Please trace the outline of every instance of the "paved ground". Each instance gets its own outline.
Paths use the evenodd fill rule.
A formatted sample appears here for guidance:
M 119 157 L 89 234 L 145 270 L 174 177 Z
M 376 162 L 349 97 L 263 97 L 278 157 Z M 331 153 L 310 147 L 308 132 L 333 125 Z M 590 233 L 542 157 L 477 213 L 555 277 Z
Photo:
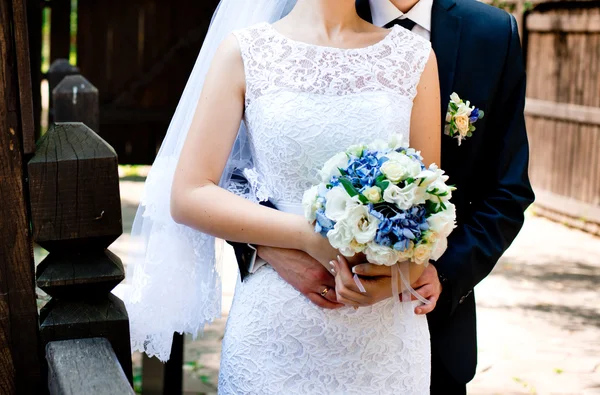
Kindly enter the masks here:
M 501 260 L 492 274 L 477 287 L 479 342 L 479 365 L 476 377 L 469 387 L 469 394 L 600 394 L 600 239 L 531 214 L 517 240 Z M 210 327 L 203 339 L 186 344 L 186 367 L 185 388 L 188 393 L 216 393 L 220 347 L 225 321 L 224 317 Z M 121 188 L 125 229 L 130 228 L 142 185 L 139 181 L 122 181 Z M 228 250 L 225 268 L 223 313 L 225 317 L 230 304 L 237 273 L 232 253 Z M 125 233 L 110 249 L 119 256 L 126 257 L 127 236 Z

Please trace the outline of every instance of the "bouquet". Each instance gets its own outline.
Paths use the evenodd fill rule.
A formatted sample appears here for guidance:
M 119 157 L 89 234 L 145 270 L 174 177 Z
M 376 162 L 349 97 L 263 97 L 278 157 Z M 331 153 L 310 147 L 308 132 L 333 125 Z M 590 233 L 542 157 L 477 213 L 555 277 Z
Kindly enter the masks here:
M 306 218 L 315 225 L 315 231 L 327 237 L 332 246 L 348 257 L 363 252 L 370 263 L 391 266 L 401 262 L 409 261 L 426 266 L 429 261 L 438 259 L 447 248 L 447 238 L 455 227 L 456 216 L 455 207 L 450 201 L 454 188 L 446 184 L 448 177 L 434 164 L 426 168 L 420 153 L 409 147 L 398 138 L 393 138 L 388 142 L 378 140 L 366 145 L 355 145 L 329 159 L 319 173 L 321 182 L 305 192 L 302 203 Z

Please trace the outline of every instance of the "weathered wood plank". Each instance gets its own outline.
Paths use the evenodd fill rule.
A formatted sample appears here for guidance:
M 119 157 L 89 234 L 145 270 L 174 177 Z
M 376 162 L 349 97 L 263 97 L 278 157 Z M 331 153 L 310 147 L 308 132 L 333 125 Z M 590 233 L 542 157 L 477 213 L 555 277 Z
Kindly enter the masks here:
M 550 15 L 546 14 L 533 14 L 527 18 L 526 24 L 528 32 L 560 32 L 583 33 L 600 33 L 600 15 L 586 15 L 554 14 Z
M 22 113 L 31 116 L 31 105 L 21 108 L 20 86 L 27 86 L 18 80 L 29 67 L 29 60 L 18 54 L 21 50 L 15 47 L 18 40 L 24 41 L 23 36 L 17 39 L 16 35 L 26 33 L 25 26 L 16 26 L 14 18 L 16 14 L 17 23 L 24 24 L 25 20 L 22 8 L 13 12 L 13 5 L 22 3 L 9 0 L 0 0 L 0 83 L 0 203 L 0 231 L 2 235 L 0 242 L 0 349 L 2 353 L 0 360 L 0 390 L 7 394 L 19 393 L 24 395 L 40 393 L 40 366 L 38 348 L 39 344 L 32 248 L 27 207 L 24 194 L 25 188 L 25 175 L 23 171 L 23 127 L 32 127 L 32 120 L 27 125 L 23 125 Z
M 53 298 L 43 307 L 40 316 L 40 328 L 42 344 L 46 344 L 53 341 L 99 337 L 104 337 L 110 342 L 127 377 L 131 380 L 132 364 L 129 331 L 129 325 L 127 313 L 123 302 L 110 292 L 108 295 L 92 295 L 85 299 Z
M 536 191 L 536 204 L 568 215 L 575 218 L 582 219 L 593 222 L 600 223 L 600 208 L 598 205 L 594 205 L 582 202 L 579 200 L 564 196 L 559 195 L 549 191 L 538 189 Z
M 128 381 L 109 342 L 104 338 L 83 339 L 51 342 L 46 346 L 46 354 L 49 370 L 49 389 L 50 395 L 95 395 L 134 394 L 133 390 Z
M 13 18 L 14 34 L 19 86 L 21 126 L 21 131 L 23 138 L 23 149 L 25 154 L 32 154 L 35 150 L 35 134 L 34 111 L 32 94 L 31 67 L 29 55 L 29 43 L 25 0 L 13 0 Z
M 543 100 L 528 98 L 526 102 L 525 111 L 526 115 L 545 117 L 545 118 L 582 123 L 593 125 L 600 125 L 600 108 L 564 103 L 560 103 Z

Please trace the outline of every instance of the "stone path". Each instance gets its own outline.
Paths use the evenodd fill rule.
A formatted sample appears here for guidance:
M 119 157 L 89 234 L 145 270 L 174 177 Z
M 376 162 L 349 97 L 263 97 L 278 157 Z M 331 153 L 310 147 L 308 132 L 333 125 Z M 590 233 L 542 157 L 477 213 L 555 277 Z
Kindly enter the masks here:
M 479 349 L 479 364 L 476 377 L 469 385 L 469 394 L 600 394 L 600 239 L 530 214 L 521 234 L 499 263 L 493 273 L 476 288 L 478 309 Z M 186 346 L 186 360 L 185 389 L 188 394 L 216 393 L 221 338 L 225 327 L 224 317 L 208 328 L 205 337 L 194 342 L 188 339 Z M 125 229 L 129 229 L 142 188 L 140 181 L 122 181 L 121 188 Z M 237 268 L 231 251 L 227 251 L 223 283 L 224 294 L 223 312 L 225 317 L 229 308 L 237 275 Z M 128 237 L 125 233 L 110 249 L 125 259 Z

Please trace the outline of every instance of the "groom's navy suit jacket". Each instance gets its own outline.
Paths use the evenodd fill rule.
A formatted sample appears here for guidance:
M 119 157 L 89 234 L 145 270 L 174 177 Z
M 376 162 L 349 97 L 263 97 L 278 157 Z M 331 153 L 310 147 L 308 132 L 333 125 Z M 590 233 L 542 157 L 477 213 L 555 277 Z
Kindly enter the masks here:
M 495 264 L 517 235 L 524 221 L 524 210 L 535 200 L 528 177 L 528 161 L 529 151 L 524 118 L 524 109 L 526 78 L 516 20 L 506 12 L 473 0 L 433 0 L 431 39 L 438 63 L 442 102 L 442 120 L 444 120 L 451 93 L 455 92 L 463 99 L 485 111 L 485 117 L 477 122 L 477 130 L 459 146 L 456 139 L 443 135 L 441 166 L 450 177 L 449 182 L 458 188 L 453 194 L 453 202 L 456 206 L 458 226 L 450 237 L 447 252 L 434 264 L 443 278 L 443 291 L 435 311 L 429 317 L 433 353 L 437 353 L 447 369 L 458 382 L 466 383 L 474 377 L 477 359 L 475 300 L 472 289 L 492 271 Z M 372 21 L 368 0 L 357 0 L 357 9 L 363 20 Z M 243 247 L 237 246 L 236 251 L 243 275 L 247 256 Z

